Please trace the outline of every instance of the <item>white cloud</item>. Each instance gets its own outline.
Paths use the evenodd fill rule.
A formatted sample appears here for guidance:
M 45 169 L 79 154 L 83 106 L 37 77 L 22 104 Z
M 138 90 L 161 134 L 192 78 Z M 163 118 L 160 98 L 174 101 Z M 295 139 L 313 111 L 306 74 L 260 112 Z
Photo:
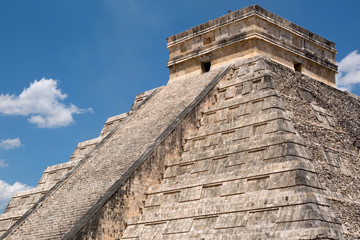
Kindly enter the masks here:
M 22 146 L 21 142 L 19 138 L 13 138 L 15 139 L 11 139 L 1 140 L 0 144 L 0 148 L 5 150 L 9 150 L 20 147 Z
M 7 165 L 6 160 L 2 159 L 0 159 L 0 168 L 3 167 L 8 167 L 8 163 Z
M 360 84 L 360 52 L 359 54 L 357 49 L 349 54 L 339 62 L 335 63 L 339 66 L 338 72 L 339 70 L 339 72 L 336 76 L 337 87 L 342 90 L 345 90 L 350 91 L 355 84 Z
M 4 181 L 0 180 L 0 209 L 4 209 L 14 194 L 21 191 L 29 189 L 33 188 L 31 187 L 26 185 L 18 182 L 16 182 L 12 185 L 9 184 Z
M 35 80 L 28 88 L 25 88 L 19 96 L 7 94 L 0 94 L 0 113 L 7 115 L 16 115 L 29 116 L 28 121 L 36 125 L 41 128 L 51 128 L 68 126 L 69 124 L 74 123 L 73 114 L 80 114 L 88 111 L 92 112 L 92 109 L 80 109 L 72 104 L 66 105 L 60 101 L 63 101 L 68 96 L 58 88 L 58 81 L 51 79 L 42 78 L 40 81 Z

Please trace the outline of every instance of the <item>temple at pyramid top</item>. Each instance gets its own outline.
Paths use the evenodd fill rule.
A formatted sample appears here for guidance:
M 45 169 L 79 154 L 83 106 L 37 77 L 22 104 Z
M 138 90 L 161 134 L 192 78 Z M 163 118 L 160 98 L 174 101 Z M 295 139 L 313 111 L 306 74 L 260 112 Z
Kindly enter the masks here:
M 295 24 L 268 11 L 256 5 L 253 5 L 228 14 L 205 23 L 178 34 L 171 36 L 167 39 L 169 52 L 168 66 L 170 70 L 170 80 L 187 77 L 191 74 L 198 74 L 227 64 L 232 61 L 260 55 L 266 56 L 277 62 L 327 84 L 335 87 L 335 75 L 337 71 L 337 67 L 335 64 L 335 57 L 336 51 L 334 43 Z

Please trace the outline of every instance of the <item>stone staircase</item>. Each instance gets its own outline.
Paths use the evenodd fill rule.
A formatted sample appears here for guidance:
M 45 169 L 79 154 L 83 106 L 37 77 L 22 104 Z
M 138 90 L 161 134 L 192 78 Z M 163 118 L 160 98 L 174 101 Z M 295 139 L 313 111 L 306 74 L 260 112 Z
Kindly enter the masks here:
M 134 102 L 129 112 L 121 114 L 108 118 L 104 125 L 99 137 L 79 143 L 70 158 L 69 162 L 47 167 L 44 172 L 36 188 L 19 192 L 15 194 L 8 204 L 3 214 L 0 214 L 0 236 L 27 212 L 37 202 L 57 183 L 63 179 L 72 168 L 78 164 L 80 160 L 81 160 L 94 149 L 96 145 L 100 143 L 104 137 L 105 137 L 116 127 L 133 111 L 148 97 L 157 90 L 157 88 L 138 94 L 135 98 Z

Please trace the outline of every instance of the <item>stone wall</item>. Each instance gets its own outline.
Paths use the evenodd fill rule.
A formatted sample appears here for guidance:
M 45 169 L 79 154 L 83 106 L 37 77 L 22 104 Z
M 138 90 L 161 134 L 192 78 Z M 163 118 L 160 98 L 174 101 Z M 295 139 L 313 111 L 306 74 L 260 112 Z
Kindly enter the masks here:
M 359 99 L 337 89 L 328 86 L 308 77 L 290 70 L 280 65 L 272 63 L 271 70 L 276 74 L 274 80 L 276 88 L 281 94 L 283 100 L 288 111 L 292 112 L 291 118 L 295 128 L 305 141 L 314 159 L 315 168 L 320 180 L 326 191 L 330 199 L 332 209 L 343 224 L 345 239 L 350 240 L 360 239 L 360 143 L 360 103 Z

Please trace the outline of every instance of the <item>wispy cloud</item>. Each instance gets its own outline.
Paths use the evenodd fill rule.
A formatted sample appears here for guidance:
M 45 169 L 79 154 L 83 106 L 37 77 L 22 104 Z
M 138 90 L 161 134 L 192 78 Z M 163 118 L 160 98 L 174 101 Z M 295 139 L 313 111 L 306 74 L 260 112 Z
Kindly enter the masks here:
M 22 144 L 19 138 L 13 138 L 15 139 L 11 139 L 1 140 L 0 143 L 0 148 L 4 150 L 9 150 L 23 146 L 22 145 Z
M 351 91 L 352 87 L 357 84 L 360 84 L 360 52 L 359 54 L 357 49 L 349 54 L 339 62 L 336 63 L 339 67 L 338 71 L 340 72 L 336 75 L 336 77 L 337 87 L 342 90 L 344 90 Z
M 29 116 L 28 121 L 36 125 L 41 128 L 51 128 L 68 126 L 69 124 L 74 123 L 73 114 L 80 114 L 88 111 L 92 112 L 92 108 L 86 109 L 81 109 L 72 104 L 66 105 L 60 101 L 63 101 L 68 96 L 58 88 L 58 81 L 51 79 L 42 78 L 41 80 L 32 82 L 28 88 L 25 88 L 19 96 L 7 94 L 0 94 L 0 113 L 7 115 L 16 115 Z
M 6 206 L 14 194 L 16 193 L 25 190 L 33 188 L 31 187 L 26 185 L 18 182 L 15 182 L 13 185 L 9 184 L 2 180 L 0 180 L 0 210 L 6 207 Z
M 6 163 L 6 160 L 2 159 L 0 159 L 0 168 L 3 167 L 8 167 L 8 163 Z

